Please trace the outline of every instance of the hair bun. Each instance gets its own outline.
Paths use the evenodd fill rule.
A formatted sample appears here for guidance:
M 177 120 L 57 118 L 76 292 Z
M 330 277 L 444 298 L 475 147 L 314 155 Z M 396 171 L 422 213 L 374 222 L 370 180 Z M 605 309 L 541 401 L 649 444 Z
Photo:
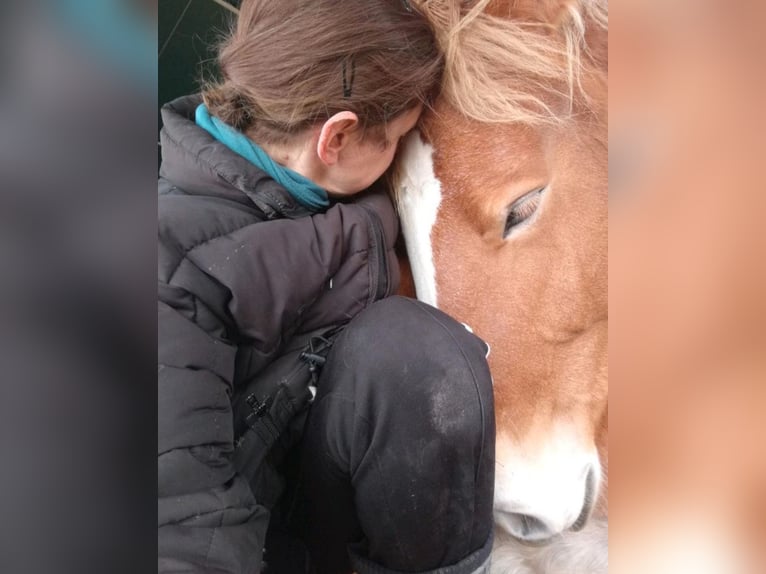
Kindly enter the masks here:
M 211 112 L 218 117 L 226 118 L 226 122 L 239 131 L 245 132 L 255 122 L 254 104 L 235 87 L 230 82 L 209 86 L 202 92 L 203 100 Z

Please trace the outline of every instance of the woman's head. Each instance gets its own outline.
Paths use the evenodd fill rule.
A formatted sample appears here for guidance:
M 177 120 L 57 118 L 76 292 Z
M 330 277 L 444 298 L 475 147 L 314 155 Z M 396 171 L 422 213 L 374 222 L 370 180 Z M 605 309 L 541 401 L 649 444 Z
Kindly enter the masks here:
M 340 135 L 347 145 L 367 146 L 371 154 L 374 146 L 382 153 L 397 143 L 389 140 L 397 134 L 389 133 L 392 122 L 401 123 L 434 96 L 441 78 L 442 58 L 428 21 L 405 0 L 243 0 L 235 28 L 219 49 L 219 61 L 222 77 L 221 82 L 206 89 L 203 94 L 210 112 L 267 148 L 303 145 L 308 134 L 314 134 L 318 143 L 336 143 L 321 131 L 333 119 L 331 135 Z

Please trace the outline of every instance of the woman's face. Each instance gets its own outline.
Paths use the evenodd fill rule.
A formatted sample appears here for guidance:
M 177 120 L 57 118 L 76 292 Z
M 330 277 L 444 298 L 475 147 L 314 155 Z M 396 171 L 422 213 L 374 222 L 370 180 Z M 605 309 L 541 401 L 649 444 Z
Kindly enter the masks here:
M 379 141 L 362 141 L 358 138 L 348 145 L 338 162 L 327 175 L 326 187 L 330 195 L 339 196 L 351 195 L 359 192 L 369 187 L 386 171 L 393 161 L 400 140 L 415 127 L 422 111 L 422 106 L 418 106 L 394 118 L 386 127 L 386 143 L 384 147 Z

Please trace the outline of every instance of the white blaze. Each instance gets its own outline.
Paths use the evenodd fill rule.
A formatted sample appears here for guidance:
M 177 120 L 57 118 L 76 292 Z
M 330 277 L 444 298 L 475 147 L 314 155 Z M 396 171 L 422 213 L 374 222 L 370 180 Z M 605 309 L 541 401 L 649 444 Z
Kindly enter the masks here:
M 401 177 L 398 189 L 400 218 L 418 299 L 437 307 L 437 294 L 431 233 L 436 219 L 441 199 L 441 186 L 434 173 L 432 145 L 422 142 L 419 132 L 414 131 L 407 138 L 404 144 L 400 169 Z

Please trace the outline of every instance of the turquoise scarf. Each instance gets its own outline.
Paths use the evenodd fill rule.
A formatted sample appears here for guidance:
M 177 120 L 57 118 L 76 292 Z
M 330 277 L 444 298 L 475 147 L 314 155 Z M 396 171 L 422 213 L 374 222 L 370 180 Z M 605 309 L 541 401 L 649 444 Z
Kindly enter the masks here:
M 329 205 L 328 192 L 304 176 L 273 161 L 264 150 L 244 135 L 217 118 L 210 115 L 208 109 L 203 103 L 196 108 L 195 118 L 196 124 L 205 130 L 217 140 L 264 171 L 287 190 L 293 198 L 305 207 L 313 211 L 321 210 Z

